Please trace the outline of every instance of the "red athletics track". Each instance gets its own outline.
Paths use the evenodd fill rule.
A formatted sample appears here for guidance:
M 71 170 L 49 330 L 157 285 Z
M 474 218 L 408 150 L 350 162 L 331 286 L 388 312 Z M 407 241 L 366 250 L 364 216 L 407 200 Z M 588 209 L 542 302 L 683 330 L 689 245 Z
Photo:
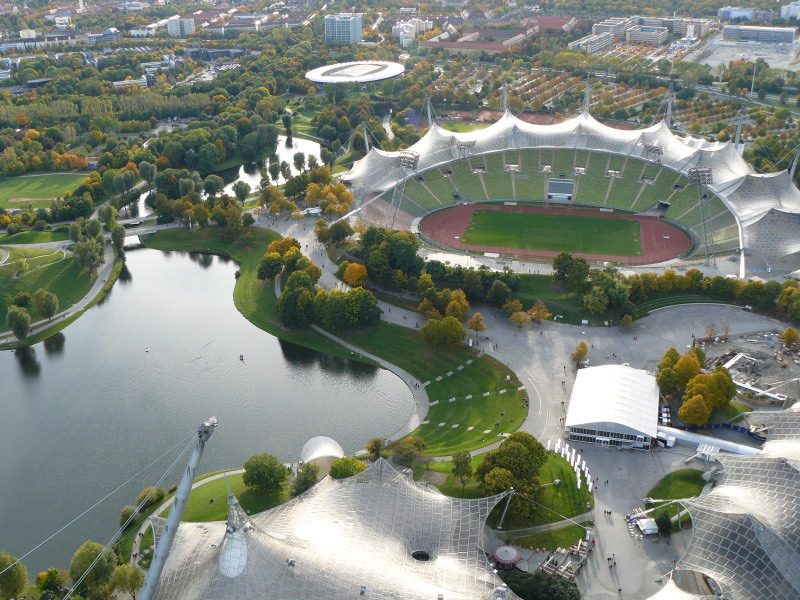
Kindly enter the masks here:
M 499 210 L 511 212 L 535 212 L 556 214 L 589 216 L 603 218 L 635 220 L 639 222 L 642 253 L 639 257 L 572 253 L 590 260 L 619 262 L 631 266 L 657 263 L 669 260 L 677 257 L 688 249 L 690 241 L 681 230 L 660 220 L 656 217 L 639 215 L 602 212 L 595 208 L 572 206 L 556 209 L 526 205 L 468 204 L 442 210 L 422 219 L 419 226 L 422 233 L 439 244 L 463 250 L 496 253 L 507 258 L 547 259 L 556 257 L 560 253 L 553 251 L 481 246 L 467 244 L 460 242 L 475 210 Z

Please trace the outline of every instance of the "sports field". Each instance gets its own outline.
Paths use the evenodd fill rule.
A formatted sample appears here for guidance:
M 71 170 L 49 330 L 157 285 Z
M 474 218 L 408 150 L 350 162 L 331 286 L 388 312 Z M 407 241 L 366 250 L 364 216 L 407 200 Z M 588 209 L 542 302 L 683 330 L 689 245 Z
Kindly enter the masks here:
M 86 176 L 86 174 L 64 173 L 54 173 L 56 174 L 21 176 L 8 178 L 0 181 L 0 206 L 7 209 L 20 208 L 31 205 L 35 208 L 48 208 L 54 198 L 63 196 L 65 192 L 70 192 L 77 188 Z
M 639 256 L 642 250 L 641 246 L 640 225 L 638 221 L 569 214 L 557 214 L 521 211 L 475 210 L 461 240 L 468 245 L 587 254 L 608 254 L 618 256 Z

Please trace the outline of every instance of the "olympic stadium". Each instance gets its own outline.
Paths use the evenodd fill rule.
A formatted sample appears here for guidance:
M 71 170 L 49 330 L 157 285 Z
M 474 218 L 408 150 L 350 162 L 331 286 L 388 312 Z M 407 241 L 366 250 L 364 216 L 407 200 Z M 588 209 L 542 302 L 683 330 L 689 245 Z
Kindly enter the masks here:
M 759 175 L 739 154 L 734 145 L 675 135 L 663 121 L 643 129 L 621 130 L 600 123 L 587 112 L 552 126 L 525 123 L 506 111 L 500 120 L 482 130 L 463 133 L 449 132 L 435 123 L 416 144 L 399 153 L 373 148 L 341 177 L 354 194 L 357 214 L 368 223 L 416 231 L 433 243 L 457 249 L 536 259 L 549 257 L 547 252 L 521 252 L 516 248 L 471 247 L 460 239 L 475 205 L 495 201 L 495 210 L 551 210 L 592 212 L 606 218 L 635 218 L 641 222 L 642 251 L 639 256 L 615 257 L 626 264 L 656 264 L 703 253 L 722 255 L 743 251 L 748 258 L 747 270 L 770 271 L 777 265 L 790 264 L 800 250 L 800 194 L 787 171 Z M 600 253 L 589 258 L 616 258 Z M 697 173 L 706 173 L 706 180 L 697 180 Z M 741 260 L 741 276 L 746 272 Z

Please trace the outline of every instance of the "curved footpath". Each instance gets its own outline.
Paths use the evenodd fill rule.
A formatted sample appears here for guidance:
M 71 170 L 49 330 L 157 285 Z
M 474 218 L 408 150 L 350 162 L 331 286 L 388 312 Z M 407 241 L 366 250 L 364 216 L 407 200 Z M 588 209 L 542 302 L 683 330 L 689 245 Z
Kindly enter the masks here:
M 31 324 L 29 335 L 33 335 L 49 328 L 60 320 L 69 318 L 83 310 L 98 296 L 110 275 L 114 265 L 114 252 L 111 244 L 107 242 L 104 252 L 104 263 L 98 271 L 96 279 L 87 294 L 76 303 L 55 315 L 52 319 L 39 321 Z M 52 249 L 67 252 L 68 241 L 55 241 L 30 244 L 12 244 L 16 247 L 42 249 Z M 146 227 L 127 231 L 129 235 L 152 233 L 159 230 L 178 227 L 174 224 L 159 225 Z M 16 339 L 13 333 L 9 331 L 0 334 L 0 345 L 12 342 Z M 3 252 L 9 253 L 0 247 L 0 259 Z M 110 234 L 106 234 L 106 239 L 110 241 Z M 4 262 L 4 258 L 0 263 Z

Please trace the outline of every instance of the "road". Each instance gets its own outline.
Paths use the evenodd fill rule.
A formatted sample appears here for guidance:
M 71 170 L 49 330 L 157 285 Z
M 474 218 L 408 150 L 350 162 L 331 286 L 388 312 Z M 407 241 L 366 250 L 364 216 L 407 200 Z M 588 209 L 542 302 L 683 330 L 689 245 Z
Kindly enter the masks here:
M 390 124 L 391 114 L 387 113 L 384 117 L 382 123 L 383 127 L 386 132 L 388 139 L 391 140 L 395 137 Z

